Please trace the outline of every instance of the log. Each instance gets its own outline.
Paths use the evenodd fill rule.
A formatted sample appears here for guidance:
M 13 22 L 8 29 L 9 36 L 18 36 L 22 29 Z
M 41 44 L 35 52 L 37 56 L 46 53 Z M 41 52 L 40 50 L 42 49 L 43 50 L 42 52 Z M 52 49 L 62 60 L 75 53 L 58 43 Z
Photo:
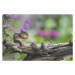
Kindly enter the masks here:
M 4 39 L 3 44 L 6 48 L 6 49 L 3 54 L 3 59 L 4 61 L 6 57 L 11 54 L 16 53 L 24 53 L 29 55 L 32 57 L 29 59 L 25 59 L 27 60 L 31 60 L 32 61 L 37 60 L 35 61 L 40 60 L 46 60 L 44 61 L 48 60 L 46 61 L 52 61 L 63 60 L 65 59 L 63 58 L 67 56 L 72 58 L 73 52 L 73 42 L 71 41 L 66 43 L 52 44 L 48 44 L 40 43 L 42 44 L 38 43 L 27 43 L 21 42 L 24 44 L 21 46 L 17 43 L 11 43 L 5 40 Z

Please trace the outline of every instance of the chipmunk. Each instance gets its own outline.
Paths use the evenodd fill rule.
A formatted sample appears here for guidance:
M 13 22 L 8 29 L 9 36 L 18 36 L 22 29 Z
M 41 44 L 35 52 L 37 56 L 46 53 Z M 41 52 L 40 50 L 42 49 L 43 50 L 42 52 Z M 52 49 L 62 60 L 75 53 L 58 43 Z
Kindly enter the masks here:
M 19 43 L 21 47 L 22 45 L 22 39 L 27 39 L 28 37 L 28 32 L 27 32 L 23 30 L 22 29 L 20 33 L 16 33 L 13 35 L 13 39 L 14 41 L 12 42 Z M 23 61 L 29 59 L 29 57 L 32 55 L 27 54 L 23 59 Z
M 28 37 L 28 32 L 27 32 L 23 30 L 22 29 L 20 33 L 15 33 L 13 36 L 13 42 L 21 44 L 19 45 L 22 46 L 22 39 L 27 39 Z

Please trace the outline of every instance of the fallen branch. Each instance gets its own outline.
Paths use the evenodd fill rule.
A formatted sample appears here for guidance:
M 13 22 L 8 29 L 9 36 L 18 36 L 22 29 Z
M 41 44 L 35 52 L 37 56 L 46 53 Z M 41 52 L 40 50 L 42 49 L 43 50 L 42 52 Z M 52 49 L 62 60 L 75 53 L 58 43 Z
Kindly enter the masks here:
M 28 43 L 23 43 L 23 46 L 18 45 L 20 44 L 14 43 L 9 43 L 9 42 L 5 40 L 4 39 L 3 44 L 6 48 L 6 49 L 3 55 L 3 61 L 4 59 L 4 58 L 8 56 L 9 54 L 16 53 L 16 52 L 19 53 L 23 53 L 31 55 L 31 59 L 29 60 L 63 60 L 65 56 L 71 56 L 72 58 L 73 52 L 72 54 L 73 48 L 72 50 L 73 44 L 73 42 L 71 41 L 68 43 L 54 44 L 48 44 L 40 43 L 42 44 Z

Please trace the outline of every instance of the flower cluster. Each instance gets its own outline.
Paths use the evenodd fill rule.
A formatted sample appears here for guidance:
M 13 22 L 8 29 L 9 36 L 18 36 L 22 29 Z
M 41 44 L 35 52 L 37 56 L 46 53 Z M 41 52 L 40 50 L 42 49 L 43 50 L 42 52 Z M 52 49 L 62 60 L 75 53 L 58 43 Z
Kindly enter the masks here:
M 57 36 L 58 34 L 56 30 L 50 30 L 49 32 L 50 36 Z
M 4 27 L 2 28 L 9 27 L 10 27 L 10 24 L 6 24 L 2 26 Z
M 18 17 L 18 15 L 14 15 L 14 18 L 17 19 Z
M 53 36 L 54 37 L 58 35 L 57 31 L 55 30 L 51 30 L 47 31 L 39 29 L 36 30 L 38 35 L 45 36 Z
M 13 29 L 15 30 L 11 29 L 13 32 L 13 33 L 20 32 L 22 30 L 28 30 L 30 21 L 29 19 L 24 19 L 24 22 L 20 25 L 18 29 Z
M 30 20 L 28 19 L 24 19 L 25 24 L 26 23 L 30 23 Z
M 28 30 L 30 21 L 29 19 L 24 19 L 24 23 L 19 27 L 20 31 L 21 29 L 24 30 Z
M 12 16 L 12 14 L 6 14 L 7 18 L 11 18 Z
M 5 24 L 6 21 L 10 22 L 12 18 L 12 14 L 4 14 L 2 16 L 3 17 L 3 20 L 5 20 L 3 21 L 3 24 Z M 4 21 L 5 21 L 5 22 Z

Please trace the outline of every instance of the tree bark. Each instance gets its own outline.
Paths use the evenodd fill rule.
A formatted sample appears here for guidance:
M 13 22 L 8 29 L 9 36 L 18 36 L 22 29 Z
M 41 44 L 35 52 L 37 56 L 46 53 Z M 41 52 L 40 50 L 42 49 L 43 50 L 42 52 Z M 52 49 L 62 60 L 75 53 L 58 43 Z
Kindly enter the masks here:
M 72 57 L 73 53 L 73 42 L 71 41 L 67 43 L 53 44 L 48 44 L 40 43 L 42 44 L 28 43 L 23 43 L 23 45 L 21 46 L 17 43 L 11 43 L 5 40 L 4 39 L 3 44 L 6 48 L 6 49 L 3 54 L 3 60 L 6 60 L 6 57 L 10 55 L 10 54 L 17 53 L 23 53 L 27 54 L 31 56 L 31 59 L 26 59 L 29 60 L 33 60 L 31 61 L 36 60 L 48 60 L 53 61 L 51 60 L 55 61 L 60 60 L 64 60 L 64 57 Z

